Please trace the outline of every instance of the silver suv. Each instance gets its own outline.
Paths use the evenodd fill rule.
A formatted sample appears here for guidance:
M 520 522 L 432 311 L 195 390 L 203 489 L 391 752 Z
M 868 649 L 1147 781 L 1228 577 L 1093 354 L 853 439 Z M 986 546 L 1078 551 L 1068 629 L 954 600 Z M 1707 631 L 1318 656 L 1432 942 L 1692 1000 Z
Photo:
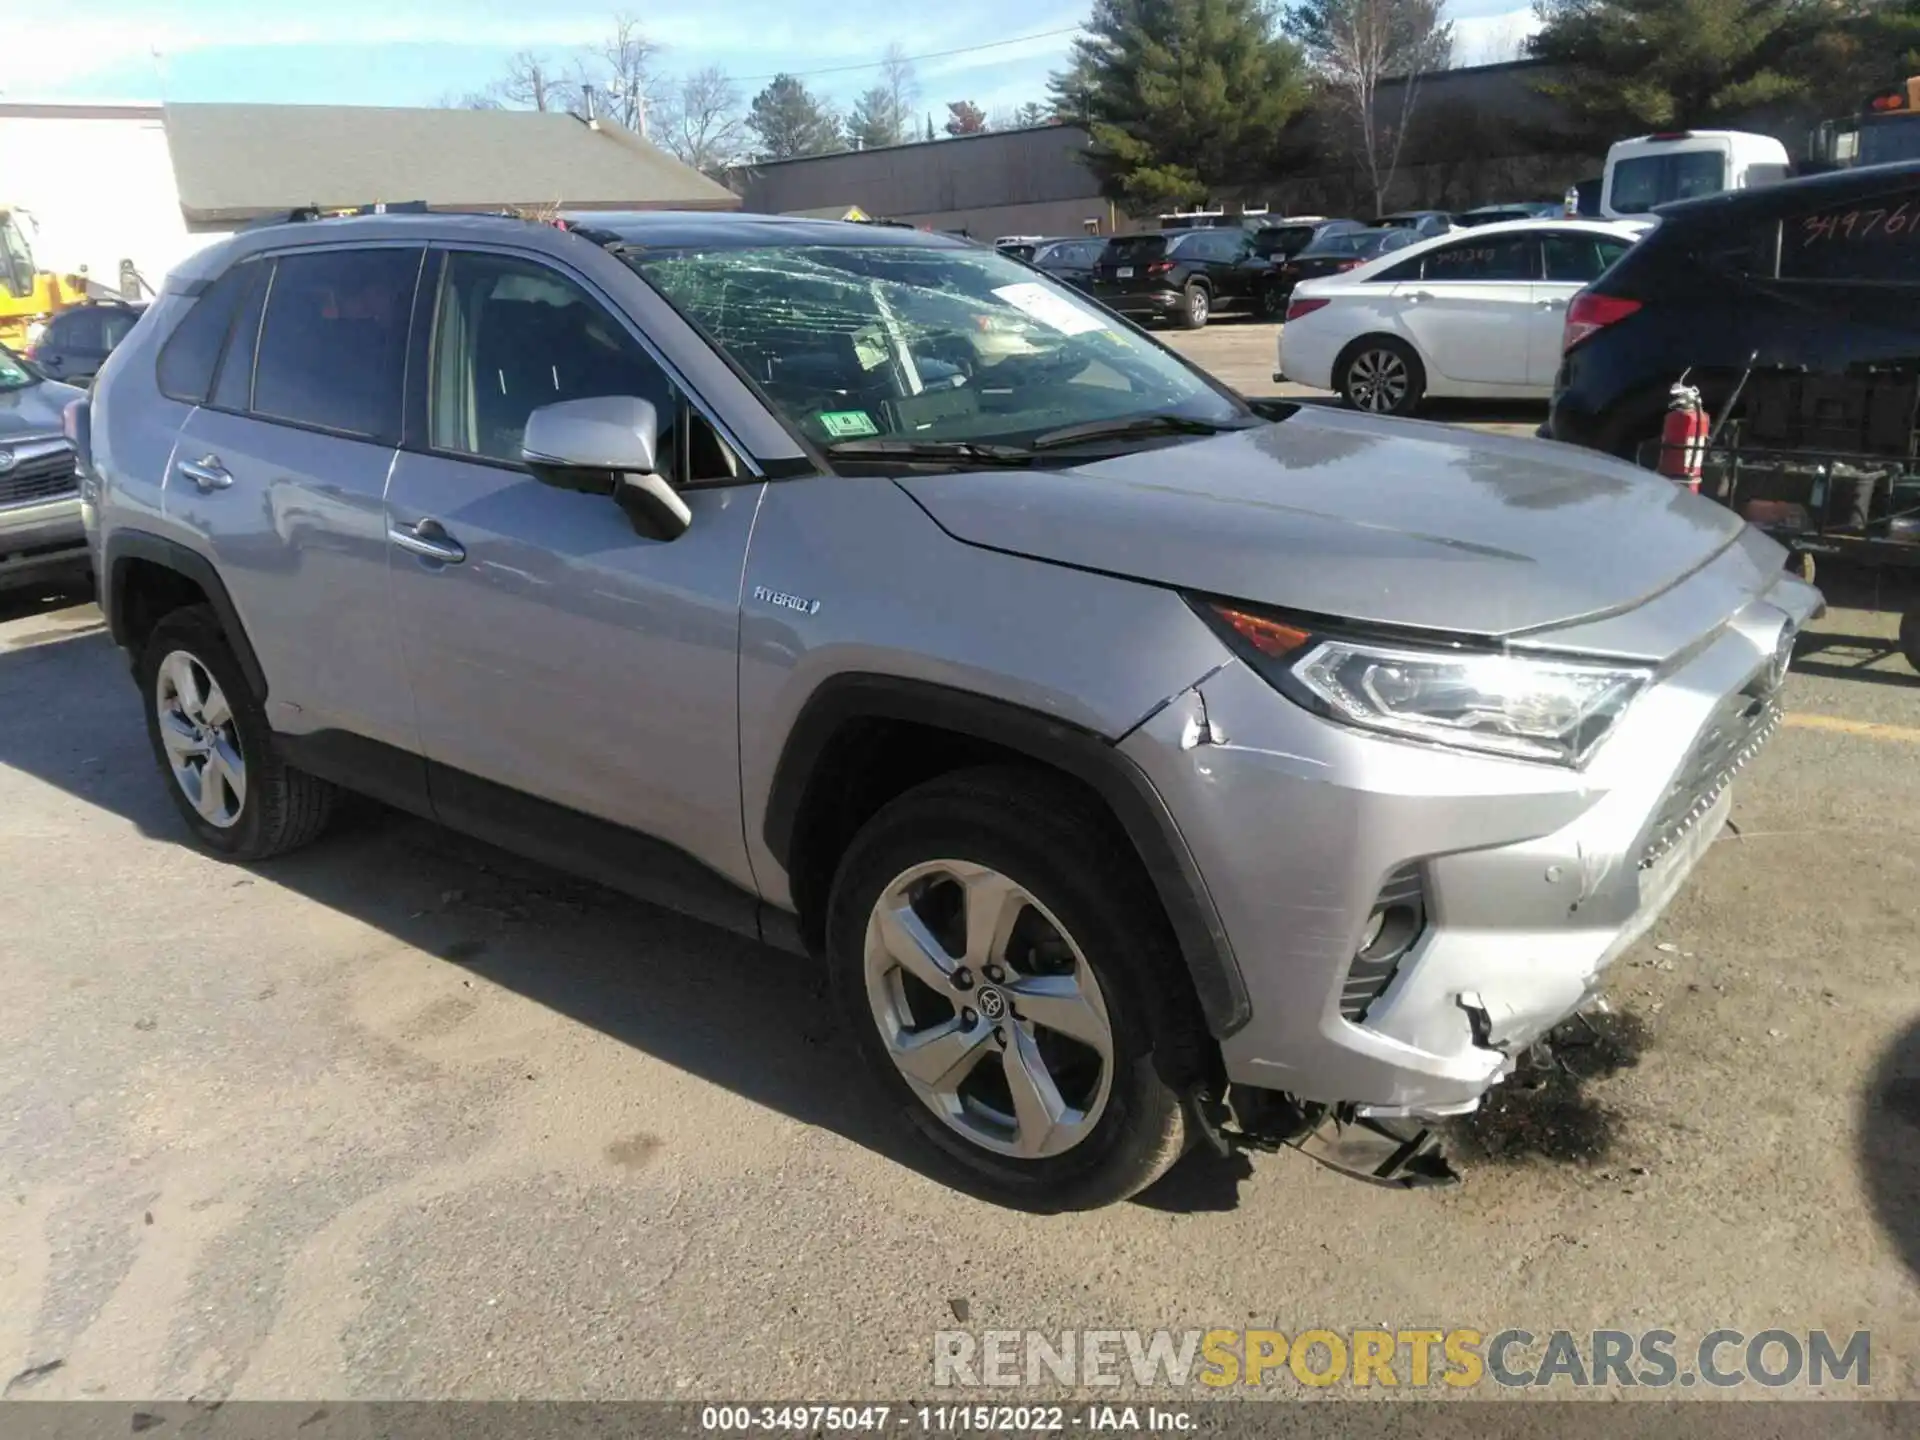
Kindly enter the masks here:
M 1023 1206 L 1093 1206 L 1138 1191 L 1200 1137 L 1275 1139 L 1323 1117 L 1398 1125 L 1468 1111 L 1653 922 L 1723 825 L 1731 776 L 1771 731 L 1795 631 L 1820 603 L 1760 533 L 1662 479 L 1577 451 L 1317 409 L 1250 405 L 1104 309 L 990 249 L 904 229 L 762 217 L 640 214 L 548 224 L 481 216 L 379 216 L 263 226 L 195 256 L 104 367 L 84 432 L 99 503 L 88 514 L 105 612 L 137 675 L 159 771 L 197 841 L 236 860 L 264 860 L 315 838 L 341 785 L 828 964 L 852 1035 L 898 1107 L 986 1193 Z
M 85 580 L 90 556 L 83 527 L 75 451 L 65 432 L 65 410 L 84 394 L 79 389 L 47 379 L 39 370 L 0 345 L 0 591 L 48 582 Z

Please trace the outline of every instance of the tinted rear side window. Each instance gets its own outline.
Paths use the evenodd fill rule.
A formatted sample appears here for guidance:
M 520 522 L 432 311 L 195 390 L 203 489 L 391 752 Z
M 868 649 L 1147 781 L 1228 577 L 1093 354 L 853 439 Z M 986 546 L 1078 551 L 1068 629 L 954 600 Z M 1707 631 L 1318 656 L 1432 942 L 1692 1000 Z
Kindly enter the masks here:
M 97 312 L 90 310 L 77 310 L 56 317 L 50 324 L 44 348 L 53 349 L 62 348 L 95 351 L 105 348 L 101 323 Z
M 246 267 L 252 280 L 242 301 L 208 403 L 215 408 L 245 412 L 250 405 L 256 343 L 272 265 L 261 264 Z
M 157 363 L 157 383 L 163 394 L 177 400 L 196 405 L 206 401 L 230 326 L 248 285 L 260 267 L 243 263 L 225 272 L 194 300 L 162 349 Z
M 1102 259 L 1107 262 L 1123 265 L 1134 265 L 1158 260 L 1166 251 L 1169 245 L 1168 237 L 1160 235 L 1119 236 L 1109 242 Z
M 1643 155 L 1615 163 L 1610 200 L 1613 210 L 1623 214 L 1647 213 L 1658 205 L 1672 201 L 1717 193 L 1726 187 L 1726 161 L 1724 155 L 1714 150 Z
M 1564 231 L 1543 237 L 1547 280 L 1552 281 L 1585 283 L 1596 279 L 1628 249 L 1626 242 Z
M 1920 187 L 1788 215 L 1782 228 L 1779 270 L 1780 279 L 1890 283 L 1920 286 Z
M 1494 238 L 1443 247 L 1425 256 L 1424 276 L 1426 280 L 1492 281 L 1531 280 L 1540 276 L 1536 242 L 1531 235 Z
M 252 410 L 258 416 L 396 444 L 399 438 L 404 360 L 413 296 L 423 254 L 421 249 L 372 249 L 311 252 L 278 259 L 267 297 L 254 374 Z

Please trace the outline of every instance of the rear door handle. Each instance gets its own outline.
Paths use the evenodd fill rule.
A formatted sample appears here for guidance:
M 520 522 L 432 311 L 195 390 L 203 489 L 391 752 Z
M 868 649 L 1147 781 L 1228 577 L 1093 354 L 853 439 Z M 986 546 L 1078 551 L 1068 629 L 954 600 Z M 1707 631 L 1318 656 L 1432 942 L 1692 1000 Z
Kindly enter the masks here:
M 182 476 L 193 482 L 202 493 L 230 487 L 234 479 L 216 455 L 207 455 L 196 461 L 185 460 L 178 462 L 177 469 Z
M 430 518 L 424 518 L 413 525 L 389 525 L 389 539 L 402 548 L 423 558 L 446 564 L 456 564 L 465 560 L 466 554 L 464 547 L 450 537 L 438 522 Z
M 1567 301 L 1561 298 L 1547 298 L 1536 302 L 1539 309 L 1546 310 L 1555 310 L 1565 308 Z

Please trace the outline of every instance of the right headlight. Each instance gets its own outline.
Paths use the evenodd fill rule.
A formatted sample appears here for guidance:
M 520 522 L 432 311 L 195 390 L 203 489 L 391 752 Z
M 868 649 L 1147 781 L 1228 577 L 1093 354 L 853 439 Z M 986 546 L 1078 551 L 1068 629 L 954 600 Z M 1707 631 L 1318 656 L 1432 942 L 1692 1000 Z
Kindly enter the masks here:
M 1202 601 L 1199 606 L 1220 634 L 1262 675 L 1291 698 L 1344 723 L 1405 738 L 1521 759 L 1578 767 L 1606 737 L 1653 674 L 1648 668 L 1477 650 L 1437 643 L 1378 642 L 1316 631 L 1272 615 L 1222 602 Z

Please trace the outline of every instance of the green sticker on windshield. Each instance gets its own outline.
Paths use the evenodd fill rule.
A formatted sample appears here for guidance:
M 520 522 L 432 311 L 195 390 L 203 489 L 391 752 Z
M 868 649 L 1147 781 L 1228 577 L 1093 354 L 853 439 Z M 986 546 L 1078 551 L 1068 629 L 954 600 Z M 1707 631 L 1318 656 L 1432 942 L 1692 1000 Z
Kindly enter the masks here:
M 828 435 L 837 438 L 875 435 L 879 433 L 877 426 L 865 410 L 822 412 L 817 417 L 819 422 Z

